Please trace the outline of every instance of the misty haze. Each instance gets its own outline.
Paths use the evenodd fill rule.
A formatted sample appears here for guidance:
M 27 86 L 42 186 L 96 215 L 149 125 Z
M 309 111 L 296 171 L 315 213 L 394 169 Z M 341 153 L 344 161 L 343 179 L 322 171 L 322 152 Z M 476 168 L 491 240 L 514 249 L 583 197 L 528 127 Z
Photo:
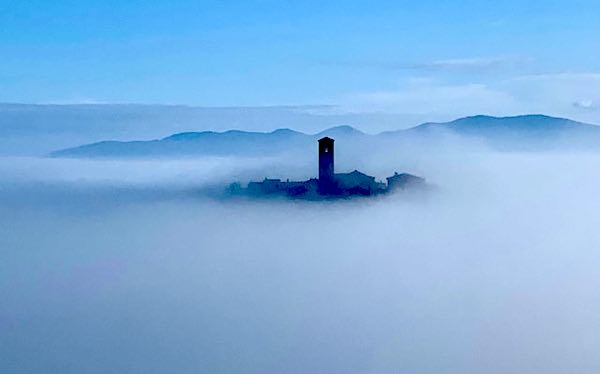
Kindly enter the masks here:
M 599 3 L 588 0 L 574 2 L 386 1 L 277 2 L 273 1 L 73 2 L 60 1 L 0 3 L 0 374 L 238 373 L 593 374 L 600 373 L 600 70 L 598 63 Z
M 593 153 L 502 153 L 481 151 L 414 155 L 404 160 L 395 160 L 392 153 L 376 152 L 369 171 L 388 170 L 409 164 L 438 188 L 425 196 L 400 193 L 380 199 L 332 202 L 264 201 L 216 199 L 203 194 L 202 186 L 218 185 L 245 175 L 248 179 L 283 170 L 300 176 L 314 174 L 312 154 L 305 161 L 265 158 L 213 158 L 174 160 L 82 160 L 14 157 L 1 159 L 0 230 L 3 338 L 2 366 L 17 372 L 330 372 L 567 372 L 573 369 L 592 373 L 600 367 L 595 353 L 600 347 L 597 330 L 600 302 L 596 297 L 600 210 L 595 198 L 600 180 L 597 167 L 600 155 Z

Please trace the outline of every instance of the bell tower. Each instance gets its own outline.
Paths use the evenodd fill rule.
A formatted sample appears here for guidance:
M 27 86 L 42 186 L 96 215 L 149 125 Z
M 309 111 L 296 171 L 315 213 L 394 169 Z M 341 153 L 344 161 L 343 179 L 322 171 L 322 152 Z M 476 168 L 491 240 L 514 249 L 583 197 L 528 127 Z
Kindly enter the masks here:
M 334 139 L 328 137 L 324 137 L 318 140 L 319 146 L 319 189 L 321 193 L 328 193 L 332 191 L 334 186 Z

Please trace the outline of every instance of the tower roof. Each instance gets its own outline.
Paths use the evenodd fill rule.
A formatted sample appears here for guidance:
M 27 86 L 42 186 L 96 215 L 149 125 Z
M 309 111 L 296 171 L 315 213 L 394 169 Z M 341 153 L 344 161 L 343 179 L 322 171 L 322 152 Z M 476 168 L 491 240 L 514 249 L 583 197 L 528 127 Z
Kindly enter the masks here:
M 331 138 L 326 136 L 327 137 L 324 137 L 318 140 L 318 142 L 334 142 L 334 139 Z

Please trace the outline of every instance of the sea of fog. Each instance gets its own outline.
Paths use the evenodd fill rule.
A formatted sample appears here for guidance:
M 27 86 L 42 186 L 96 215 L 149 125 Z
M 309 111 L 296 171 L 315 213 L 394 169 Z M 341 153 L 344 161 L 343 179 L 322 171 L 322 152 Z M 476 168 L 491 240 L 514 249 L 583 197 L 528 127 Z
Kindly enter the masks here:
M 600 373 L 600 154 L 505 154 L 484 152 L 446 153 L 402 157 L 392 154 L 340 160 L 339 170 L 358 168 L 381 179 L 397 170 L 424 176 L 434 187 L 429 194 L 404 193 L 383 198 L 322 203 L 280 200 L 221 199 L 213 193 L 226 183 L 267 176 L 305 178 L 315 174 L 313 160 L 212 158 L 176 160 L 74 160 L 0 157 L 0 373 L 325 373 Z

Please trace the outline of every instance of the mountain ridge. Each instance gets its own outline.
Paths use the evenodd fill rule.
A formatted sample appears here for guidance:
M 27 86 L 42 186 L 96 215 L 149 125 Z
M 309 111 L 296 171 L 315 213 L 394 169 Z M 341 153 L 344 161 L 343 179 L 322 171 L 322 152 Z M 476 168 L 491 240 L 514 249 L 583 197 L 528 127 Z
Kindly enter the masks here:
M 441 138 L 449 134 L 467 138 L 474 138 L 483 140 L 493 147 L 503 150 L 517 149 L 564 148 L 569 143 L 560 144 L 562 140 L 579 136 L 587 136 L 586 147 L 591 148 L 597 143 L 600 150 L 600 126 L 571 120 L 566 118 L 555 117 L 538 114 L 528 114 L 515 116 L 497 117 L 485 115 L 477 115 L 460 118 L 447 122 L 428 122 L 406 129 L 387 131 L 376 134 L 368 134 L 348 125 L 335 126 L 314 134 L 308 134 L 287 128 L 282 128 L 267 132 L 246 131 L 240 130 L 187 132 L 177 133 L 159 139 L 126 141 L 103 141 L 60 150 L 51 153 L 50 157 L 122 157 L 158 155 L 238 155 L 271 154 L 311 144 L 317 138 L 328 136 L 349 142 L 356 142 L 367 139 L 401 138 L 407 141 L 418 139 L 422 141 Z M 549 144 L 552 140 L 557 144 Z

